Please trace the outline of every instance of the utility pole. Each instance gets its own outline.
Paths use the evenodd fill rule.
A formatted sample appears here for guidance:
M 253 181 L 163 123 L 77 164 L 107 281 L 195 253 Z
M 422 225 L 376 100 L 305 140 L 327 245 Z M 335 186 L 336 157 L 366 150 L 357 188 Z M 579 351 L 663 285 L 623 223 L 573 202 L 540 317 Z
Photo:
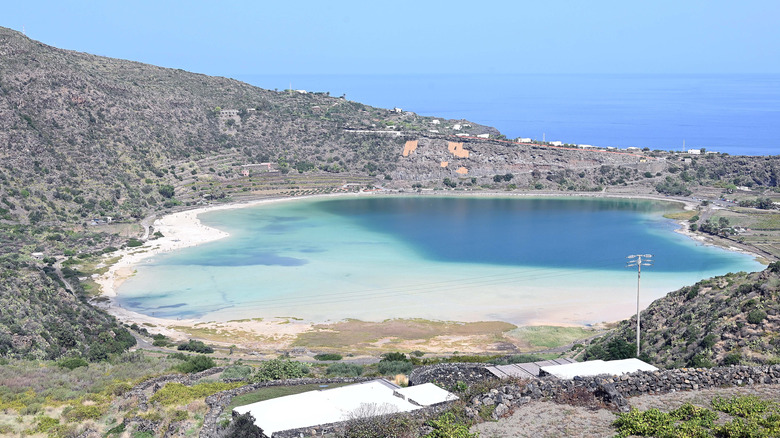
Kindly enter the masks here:
M 636 317 L 637 321 L 636 336 L 637 336 L 636 343 L 636 356 L 639 357 L 640 353 L 640 306 L 639 301 L 640 295 L 641 273 L 641 266 L 652 266 L 653 259 L 650 259 L 654 256 L 650 254 L 637 254 L 627 256 L 628 261 L 626 267 L 637 267 L 637 308 Z

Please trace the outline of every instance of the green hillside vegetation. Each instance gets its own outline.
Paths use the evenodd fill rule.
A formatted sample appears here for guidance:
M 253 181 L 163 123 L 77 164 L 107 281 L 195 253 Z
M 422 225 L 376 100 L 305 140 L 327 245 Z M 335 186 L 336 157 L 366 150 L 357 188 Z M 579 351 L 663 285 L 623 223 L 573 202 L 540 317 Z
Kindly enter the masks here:
M 669 368 L 690 367 L 705 367 L 734 364 L 780 364 L 780 262 L 774 262 L 764 271 L 753 273 L 735 273 L 708 279 L 670 293 L 666 296 L 653 302 L 641 315 L 641 358 L 659 366 Z M 588 359 L 626 358 L 635 356 L 636 319 L 621 321 L 614 331 L 591 344 L 583 355 Z

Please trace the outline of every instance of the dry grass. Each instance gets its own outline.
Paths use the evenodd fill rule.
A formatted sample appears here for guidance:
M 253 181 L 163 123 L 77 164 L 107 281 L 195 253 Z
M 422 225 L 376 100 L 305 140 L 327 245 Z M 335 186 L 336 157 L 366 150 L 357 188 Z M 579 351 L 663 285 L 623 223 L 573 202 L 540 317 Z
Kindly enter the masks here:
M 418 349 L 424 351 L 468 351 L 475 349 L 489 350 L 493 344 L 508 341 L 503 337 L 506 332 L 515 328 L 512 324 L 496 321 L 464 323 L 422 320 L 423 319 L 394 319 L 381 322 L 368 322 L 352 320 L 331 324 L 315 325 L 312 331 L 300 334 L 293 345 L 319 349 L 348 350 L 352 352 L 386 350 L 391 347 L 398 349 Z
M 577 341 L 591 337 L 600 333 L 602 331 L 580 327 L 539 326 L 529 326 L 515 329 L 507 333 L 507 336 L 516 341 L 520 347 L 531 351 L 546 348 L 555 348 L 571 344 Z

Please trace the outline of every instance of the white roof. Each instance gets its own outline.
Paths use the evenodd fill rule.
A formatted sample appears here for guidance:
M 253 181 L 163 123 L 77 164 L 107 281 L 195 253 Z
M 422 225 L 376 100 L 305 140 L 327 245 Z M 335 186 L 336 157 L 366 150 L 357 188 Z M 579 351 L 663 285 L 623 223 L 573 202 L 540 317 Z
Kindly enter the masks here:
M 239 414 L 250 412 L 255 419 L 255 424 L 269 436 L 276 432 L 337 422 L 348 420 L 357 410 L 363 414 L 373 413 L 375 415 L 410 411 L 434 404 L 457 399 L 456 396 L 430 383 L 406 388 L 402 388 L 381 379 L 336 388 L 318 390 L 276 398 L 238 407 L 233 410 Z M 402 394 L 404 398 L 394 395 L 395 392 Z
M 428 383 L 420 385 L 397 389 L 396 392 L 401 394 L 407 399 L 423 406 L 430 406 L 444 402 L 457 400 L 458 397 L 451 393 L 431 383 Z
M 576 376 L 584 377 L 589 376 L 595 376 L 604 374 L 611 375 L 617 375 L 639 371 L 654 371 L 659 369 L 636 358 L 609 361 L 597 360 L 560 365 L 542 366 L 541 370 L 560 379 L 572 379 Z

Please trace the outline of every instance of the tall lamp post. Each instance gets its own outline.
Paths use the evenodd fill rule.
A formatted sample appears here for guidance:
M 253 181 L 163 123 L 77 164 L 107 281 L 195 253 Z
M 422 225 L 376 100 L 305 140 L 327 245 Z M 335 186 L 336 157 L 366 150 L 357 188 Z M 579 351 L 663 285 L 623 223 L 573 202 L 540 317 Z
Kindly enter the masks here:
M 653 261 L 652 259 L 653 255 L 649 254 L 636 254 L 627 256 L 628 261 L 626 267 L 637 267 L 637 310 L 636 314 L 637 324 L 636 333 L 637 337 L 636 342 L 636 356 L 639 357 L 640 353 L 640 306 L 639 301 L 640 295 L 641 273 L 641 266 L 651 266 Z

